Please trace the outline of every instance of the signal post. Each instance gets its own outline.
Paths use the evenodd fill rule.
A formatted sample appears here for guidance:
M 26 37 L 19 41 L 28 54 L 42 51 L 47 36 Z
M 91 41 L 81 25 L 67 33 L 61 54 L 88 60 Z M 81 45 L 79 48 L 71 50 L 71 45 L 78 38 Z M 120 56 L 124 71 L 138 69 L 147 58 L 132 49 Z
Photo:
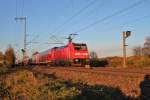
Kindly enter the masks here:
M 126 58 L 127 60 L 126 55 L 126 48 L 128 45 L 126 43 L 126 39 L 131 35 L 131 31 L 124 31 L 123 34 L 123 68 L 126 68 L 127 67 L 126 62 Z

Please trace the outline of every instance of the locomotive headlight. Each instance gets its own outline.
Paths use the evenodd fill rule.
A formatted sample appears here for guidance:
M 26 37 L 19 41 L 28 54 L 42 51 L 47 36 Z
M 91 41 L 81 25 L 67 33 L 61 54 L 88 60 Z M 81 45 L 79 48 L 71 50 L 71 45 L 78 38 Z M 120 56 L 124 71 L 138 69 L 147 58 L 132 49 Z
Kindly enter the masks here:
M 75 55 L 80 55 L 80 53 L 75 53 Z
M 87 56 L 89 54 L 87 53 L 83 53 L 81 54 Z
M 80 59 L 75 59 L 75 62 L 78 62 L 79 60 Z

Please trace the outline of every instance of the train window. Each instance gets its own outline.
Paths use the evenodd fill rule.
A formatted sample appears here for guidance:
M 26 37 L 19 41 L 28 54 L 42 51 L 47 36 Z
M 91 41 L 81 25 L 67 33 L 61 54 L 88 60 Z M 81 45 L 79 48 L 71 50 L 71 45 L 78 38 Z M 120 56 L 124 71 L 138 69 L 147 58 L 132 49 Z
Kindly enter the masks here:
M 87 50 L 87 48 L 86 44 L 74 44 L 74 49 L 77 50 Z
M 82 50 L 87 50 L 87 46 L 85 45 L 83 45 L 81 46 Z

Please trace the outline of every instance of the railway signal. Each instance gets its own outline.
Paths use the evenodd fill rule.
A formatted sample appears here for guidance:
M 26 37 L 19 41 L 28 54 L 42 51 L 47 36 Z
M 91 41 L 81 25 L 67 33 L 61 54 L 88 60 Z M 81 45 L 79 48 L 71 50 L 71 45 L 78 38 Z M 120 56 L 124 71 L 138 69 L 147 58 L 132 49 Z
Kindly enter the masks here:
M 124 68 L 128 67 L 126 65 L 126 46 L 128 46 L 126 43 L 126 39 L 131 35 L 131 31 L 124 31 L 123 34 L 123 68 Z
M 123 33 L 125 38 L 127 38 L 131 35 L 131 31 L 127 31 Z

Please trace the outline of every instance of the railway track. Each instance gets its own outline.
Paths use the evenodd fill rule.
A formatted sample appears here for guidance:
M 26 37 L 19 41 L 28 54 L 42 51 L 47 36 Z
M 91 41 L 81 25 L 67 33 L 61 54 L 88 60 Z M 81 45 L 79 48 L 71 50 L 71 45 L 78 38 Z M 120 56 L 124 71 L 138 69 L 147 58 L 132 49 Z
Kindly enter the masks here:
M 133 70 L 126 69 L 128 70 L 124 69 L 108 69 L 104 68 L 100 69 L 86 69 L 82 67 L 49 67 L 52 69 L 59 69 L 68 70 L 75 71 L 79 71 L 82 72 L 80 71 L 86 72 L 86 71 L 90 72 L 88 71 L 93 72 L 108 72 L 119 73 L 123 73 L 130 74 L 128 73 L 135 74 L 150 74 L 150 68 L 149 70 L 147 69 L 140 70 L 142 69 L 138 70 L 135 70 L 131 69 Z
M 39 73 L 47 74 L 52 71 L 55 72 L 60 71 L 75 72 L 81 74 L 79 73 L 84 73 L 89 75 L 93 75 L 93 74 L 98 76 L 99 75 L 109 76 L 122 77 L 137 78 L 142 77 L 148 74 L 150 74 L 150 70 L 145 69 L 141 70 L 135 70 L 131 69 L 133 70 L 123 69 L 109 69 L 105 68 L 101 69 L 86 69 L 82 67 L 46 67 L 40 66 L 42 67 L 36 67 L 39 69 L 34 68 L 34 71 L 41 72 Z
M 149 73 L 141 72 L 132 72 L 122 71 L 118 70 L 120 71 L 114 70 L 93 70 L 87 69 L 87 70 L 78 68 L 74 69 L 70 68 L 63 68 L 63 70 L 73 71 L 74 72 L 85 73 L 94 74 L 101 75 L 105 75 L 109 76 L 107 75 L 111 76 L 109 75 L 114 76 L 122 76 L 126 77 L 124 76 L 129 77 L 137 77 L 142 76 L 147 74 Z

